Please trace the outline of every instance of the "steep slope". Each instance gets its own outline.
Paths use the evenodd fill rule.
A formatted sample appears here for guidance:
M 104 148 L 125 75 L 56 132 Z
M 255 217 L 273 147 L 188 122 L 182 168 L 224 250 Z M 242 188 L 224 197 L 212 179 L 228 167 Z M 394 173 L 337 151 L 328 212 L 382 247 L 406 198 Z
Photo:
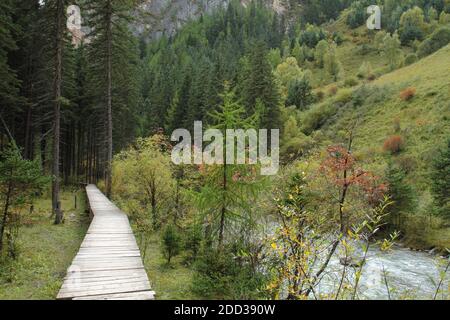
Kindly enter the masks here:
M 332 113 L 325 122 L 312 136 L 323 137 L 317 139 L 321 146 L 345 140 L 345 130 L 356 124 L 354 131 L 354 150 L 357 157 L 378 174 L 383 175 L 388 162 L 393 162 L 407 171 L 406 182 L 412 186 L 418 201 L 418 206 L 410 214 L 412 219 L 429 217 L 432 200 L 430 190 L 432 163 L 439 149 L 443 147 L 450 135 L 450 44 L 435 53 L 413 64 L 384 75 L 372 82 L 368 82 L 351 88 L 340 88 L 336 95 L 313 107 L 309 112 L 317 111 L 325 105 L 330 106 Z M 435 246 L 442 248 L 450 246 L 450 231 L 438 223 L 436 227 L 426 231 L 423 225 L 416 232 L 413 246 L 427 248 Z M 392 135 L 401 136 L 404 141 L 404 148 L 397 154 L 392 155 L 383 149 L 383 142 Z M 412 99 L 405 101 L 400 98 L 400 93 L 407 88 L 413 88 L 417 92 Z M 351 94 L 349 98 L 343 102 L 339 92 L 346 92 Z M 302 119 L 309 117 L 306 112 Z
M 341 114 L 337 121 L 328 127 L 329 132 L 336 132 L 346 126 L 351 120 L 356 119 L 358 124 L 355 134 L 355 144 L 367 152 L 376 150 L 375 157 L 385 157 L 381 149 L 384 140 L 390 135 L 399 130 L 393 127 L 398 121 L 400 126 L 399 134 L 404 135 L 405 141 L 405 147 L 404 154 L 413 156 L 417 158 L 419 167 L 411 173 L 414 179 L 419 179 L 416 183 L 427 185 L 428 179 L 425 173 L 436 148 L 443 142 L 450 132 L 450 44 L 434 54 L 408 66 L 382 76 L 378 79 L 364 86 L 369 96 L 360 107 L 354 106 L 344 106 L 337 112 Z M 409 87 L 416 88 L 416 95 L 409 101 L 403 101 L 400 97 L 400 92 Z M 358 91 L 363 86 L 353 88 L 353 101 Z
M 147 35 L 151 38 L 157 38 L 164 34 L 168 36 L 174 35 L 175 32 L 188 21 L 199 17 L 204 14 L 210 13 L 222 7 L 226 7 L 231 0 L 143 0 L 138 11 L 139 20 L 135 25 L 136 33 Z M 280 0 L 266 0 L 265 3 L 274 10 L 280 13 L 284 10 Z M 248 0 L 239 0 L 245 7 L 250 1 Z

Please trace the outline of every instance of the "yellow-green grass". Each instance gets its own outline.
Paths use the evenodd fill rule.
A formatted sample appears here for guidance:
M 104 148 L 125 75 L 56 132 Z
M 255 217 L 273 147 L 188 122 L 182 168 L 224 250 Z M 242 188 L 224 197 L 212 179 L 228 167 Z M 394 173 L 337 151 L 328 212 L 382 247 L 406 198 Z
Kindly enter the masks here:
M 194 273 L 193 269 L 185 264 L 185 255 L 182 253 L 179 255 L 172 258 L 169 266 L 167 261 L 164 257 L 161 250 L 161 241 L 159 233 L 153 233 L 148 240 L 147 249 L 144 258 L 144 263 L 152 288 L 156 293 L 155 298 L 161 300 L 197 299 L 202 298 L 195 295 L 192 291 L 192 278 Z M 139 238 L 137 238 L 139 244 Z
M 399 134 L 405 139 L 405 149 L 400 155 L 410 155 L 418 160 L 416 169 L 410 175 L 416 184 L 418 183 L 425 187 L 429 181 L 430 162 L 435 154 L 435 149 L 444 143 L 450 132 L 450 46 L 447 46 L 436 53 L 414 64 L 385 75 L 373 82 L 370 86 L 377 86 L 386 91 L 386 99 L 380 103 L 362 107 L 361 110 L 350 110 L 344 113 L 335 127 L 342 127 L 358 114 L 358 125 L 355 131 L 355 148 L 366 149 L 369 160 L 374 161 L 391 157 L 382 150 L 383 143 L 390 135 Z M 416 95 L 409 101 L 403 101 L 400 97 L 400 91 L 413 86 L 416 90 Z M 394 122 L 399 122 L 401 131 L 395 133 Z
M 19 250 L 17 259 L 13 261 L 3 259 L 0 265 L 0 299 L 55 299 L 67 270 L 70 265 L 85 235 L 90 220 L 85 212 L 85 200 L 83 191 L 74 192 L 66 191 L 61 194 L 62 207 L 65 215 L 65 222 L 60 225 L 54 225 L 51 217 L 51 200 L 47 197 L 37 199 L 34 204 L 34 212 L 31 216 L 27 211 L 24 215 L 24 223 L 19 230 Z M 77 193 L 77 208 L 75 210 L 74 197 Z

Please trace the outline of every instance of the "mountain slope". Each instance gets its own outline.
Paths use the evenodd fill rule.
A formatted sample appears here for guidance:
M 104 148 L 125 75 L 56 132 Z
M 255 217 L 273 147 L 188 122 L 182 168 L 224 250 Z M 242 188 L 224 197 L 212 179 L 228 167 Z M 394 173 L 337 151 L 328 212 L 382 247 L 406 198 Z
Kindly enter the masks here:
M 344 142 L 346 137 L 345 130 L 356 124 L 354 131 L 354 155 L 370 169 L 383 176 L 388 162 L 395 163 L 407 172 L 406 182 L 413 187 L 418 205 L 413 212 L 407 212 L 415 222 L 411 224 L 418 230 L 413 230 L 410 238 L 414 247 L 430 248 L 436 246 L 441 248 L 450 247 L 450 228 L 441 228 L 440 221 L 432 230 L 427 230 L 432 201 L 430 190 L 432 163 L 439 149 L 445 145 L 450 133 L 450 44 L 433 54 L 411 65 L 404 67 L 382 76 L 375 81 L 356 86 L 350 89 L 340 88 L 336 96 L 330 97 L 322 103 L 311 108 L 318 110 L 324 103 L 333 106 L 334 113 L 313 136 L 320 136 L 319 131 L 326 135 L 320 142 L 322 147 L 330 143 Z M 404 141 L 404 147 L 400 153 L 392 155 L 383 149 L 384 141 L 394 135 L 400 135 Z M 400 93 L 407 88 L 415 88 L 416 95 L 409 101 L 403 101 L 400 97 Z M 346 103 L 338 103 L 339 91 L 351 91 L 351 100 Z M 357 102 L 360 96 L 364 97 L 363 102 Z M 426 219 L 427 225 L 422 225 Z
M 221 7 L 225 8 L 231 0 L 143 0 L 138 11 L 139 19 L 135 25 L 136 33 L 147 35 L 151 38 L 157 38 L 164 34 L 168 36 L 174 35 L 177 30 L 187 22 L 200 17 L 201 15 L 213 12 Z M 280 0 L 266 0 L 265 3 L 279 13 L 284 10 Z M 239 0 L 244 5 L 251 1 L 245 0 Z

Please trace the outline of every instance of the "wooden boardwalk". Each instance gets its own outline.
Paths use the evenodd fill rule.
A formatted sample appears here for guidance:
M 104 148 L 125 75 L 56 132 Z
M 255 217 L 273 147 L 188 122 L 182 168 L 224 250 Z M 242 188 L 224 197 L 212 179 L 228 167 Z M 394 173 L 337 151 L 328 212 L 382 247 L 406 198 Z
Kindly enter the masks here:
M 151 289 L 149 281 L 143 265 L 139 250 L 127 216 L 102 194 L 95 185 L 87 185 L 86 191 L 93 219 L 78 253 L 69 268 L 63 284 L 56 299 L 91 300 L 149 300 L 154 299 L 154 293 Z

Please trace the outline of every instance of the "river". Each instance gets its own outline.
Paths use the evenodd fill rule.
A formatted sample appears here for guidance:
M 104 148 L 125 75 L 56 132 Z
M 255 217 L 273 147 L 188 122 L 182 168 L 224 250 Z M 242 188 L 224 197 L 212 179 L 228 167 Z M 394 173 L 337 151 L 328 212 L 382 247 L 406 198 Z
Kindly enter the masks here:
M 432 299 L 435 293 L 440 278 L 440 274 L 445 268 L 447 260 L 426 252 L 411 251 L 405 248 L 396 247 L 388 252 L 381 252 L 379 249 L 373 248 L 369 250 L 366 264 L 364 266 L 359 288 L 359 299 L 388 299 L 389 297 L 385 280 L 386 277 L 389 286 L 391 299 L 407 298 L 422 299 Z M 331 261 L 327 270 L 327 274 L 319 287 L 318 292 L 324 293 L 329 291 L 330 289 L 334 291 L 338 285 L 341 273 L 343 267 L 337 258 Z M 450 280 L 450 269 L 441 287 L 446 292 L 448 300 Z M 437 299 L 442 299 L 443 295 L 438 295 Z M 352 278 L 353 274 L 351 271 L 349 277 Z M 348 267 L 349 270 L 355 270 Z

